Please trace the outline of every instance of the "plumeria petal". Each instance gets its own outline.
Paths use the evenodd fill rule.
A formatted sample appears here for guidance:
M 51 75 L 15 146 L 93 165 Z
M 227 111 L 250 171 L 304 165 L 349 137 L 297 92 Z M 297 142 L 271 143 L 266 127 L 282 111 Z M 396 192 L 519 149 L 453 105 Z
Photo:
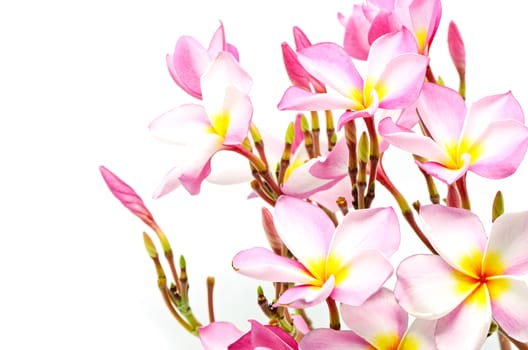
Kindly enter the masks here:
M 363 250 L 378 250 L 389 258 L 397 249 L 400 242 L 400 233 L 398 220 L 393 208 L 375 208 L 355 211 L 351 211 L 345 216 L 336 229 L 329 253 L 333 256 L 345 257 L 350 256 L 353 252 Z
M 229 350 L 267 349 L 282 350 L 297 350 L 298 346 L 294 339 L 287 333 L 279 327 L 267 325 L 262 325 L 256 321 L 250 319 L 251 326 L 251 330 L 227 348 Z
M 486 234 L 483 225 L 477 216 L 470 211 L 464 209 L 447 207 L 440 205 L 427 205 L 420 208 L 420 214 L 424 227 L 424 232 L 427 237 L 433 246 L 446 262 L 463 273 L 476 278 L 480 275 L 482 259 L 487 240 Z
M 226 92 L 223 109 L 228 114 L 229 120 L 224 140 L 224 145 L 237 145 L 241 144 L 247 136 L 252 117 L 253 111 L 252 103 L 247 95 L 243 93 L 235 87 L 229 87 Z
M 294 197 L 301 198 L 307 198 L 318 192 L 326 190 L 336 184 L 339 180 L 331 179 L 323 179 L 316 177 L 310 173 L 310 169 L 314 163 L 318 160 L 314 158 L 292 170 L 287 180 L 282 187 L 283 194 Z
M 368 59 L 368 69 L 367 78 L 377 83 L 385 70 L 386 72 L 389 62 L 398 56 L 407 53 L 417 53 L 416 41 L 410 32 L 405 28 L 400 31 L 386 34 L 376 40 L 372 45 Z M 424 61 L 428 61 L 426 57 Z
M 464 101 L 459 93 L 449 88 L 430 83 L 424 83 L 418 103 L 418 111 L 423 123 L 434 140 L 443 145 L 447 143 L 451 143 L 456 144 L 461 136 L 467 109 Z
M 173 55 L 167 55 L 167 66 L 172 77 L 176 84 L 193 97 L 200 99 L 202 98 L 202 93 L 200 83 L 200 78 L 211 62 L 211 58 L 205 48 L 194 38 L 187 36 L 182 36 L 177 42 Z
M 440 0 L 414 0 L 408 9 L 410 17 L 413 27 L 415 36 L 418 43 L 419 52 L 426 55 L 428 52 L 429 47 L 436 33 L 440 20 L 442 11 L 441 2 Z
M 194 139 L 196 134 L 203 133 L 210 125 L 206 112 L 202 106 L 194 104 L 186 104 L 171 110 L 163 114 L 154 120 L 149 125 L 149 129 L 153 136 L 165 142 L 183 145 L 190 142 Z
M 379 126 L 379 131 L 384 140 L 407 152 L 420 155 L 432 161 L 441 162 L 448 162 L 449 158 L 445 151 L 436 143 L 431 138 L 421 135 L 415 133 L 409 129 L 395 124 L 391 118 L 387 117 L 380 121 Z
M 519 212 L 517 213 L 507 213 L 502 215 L 496 219 L 492 226 L 486 253 L 483 264 L 484 266 L 484 271 L 495 271 L 499 274 L 512 275 L 523 275 L 528 273 L 528 212 Z
M 416 161 L 417 165 L 428 174 L 434 176 L 448 185 L 452 184 L 462 177 L 465 173 L 466 174 L 470 167 L 470 154 L 463 154 L 461 157 L 462 164 L 455 168 L 449 168 L 444 165 L 437 162 L 424 162 Z
M 270 251 L 264 248 L 257 247 L 246 250 L 240 252 L 233 257 L 232 266 L 237 272 L 250 277 L 273 282 L 311 283 L 317 282 L 304 266 L 295 260 L 277 255 Z
M 486 285 L 482 285 L 456 309 L 448 315 L 438 320 L 436 325 L 435 336 L 436 342 L 439 350 L 462 349 L 480 349 L 485 341 L 488 333 L 491 322 L 491 310 L 489 296 L 485 286 Z
M 331 187 L 322 191 L 317 192 L 310 196 L 310 199 L 322 205 L 326 208 L 333 212 L 337 212 L 339 208 L 336 202 L 337 198 L 341 197 L 345 199 L 346 203 L 350 204 L 353 200 L 352 195 L 352 189 L 350 179 L 344 176 L 341 180 Z
M 199 328 L 198 334 L 202 345 L 205 350 L 225 350 L 231 344 L 241 337 L 244 333 L 236 328 L 234 325 L 228 322 L 214 322 Z
M 362 91 L 363 87 L 363 80 L 354 65 L 349 55 L 345 52 L 343 48 L 333 43 L 319 43 L 298 51 L 298 57 L 299 61 L 311 75 L 327 86 L 331 87 L 344 96 L 349 97 L 357 91 Z
M 201 184 L 211 171 L 210 162 L 213 155 L 222 148 L 222 140 L 218 135 L 210 133 L 201 135 L 196 135 L 194 141 L 186 145 L 185 152 L 185 156 L 182 167 L 182 174 L 179 179 L 182 184 L 190 194 L 195 195 L 199 194 L 201 186 Z
M 334 225 L 323 210 L 311 204 L 299 199 L 287 196 L 281 196 L 277 201 L 275 207 L 275 225 L 279 235 L 286 246 L 299 261 L 303 264 L 313 273 L 321 269 L 319 265 L 325 261 L 328 250 L 334 231 Z M 315 276 L 321 278 L 324 276 Z
M 416 255 L 403 260 L 396 271 L 397 277 L 394 294 L 400 305 L 409 313 L 417 317 L 427 319 L 437 319 L 446 315 L 457 307 L 478 285 L 478 281 L 473 281 L 447 264 L 441 257 L 434 255 Z
M 282 294 L 277 301 L 277 304 L 287 306 L 294 308 L 306 308 L 314 306 L 322 302 L 330 296 L 334 287 L 335 280 L 333 276 L 331 276 L 322 286 L 308 285 L 302 285 L 291 287 Z
M 510 92 L 504 94 L 494 95 L 485 97 L 473 103 L 469 111 L 464 132 L 464 138 L 474 140 L 479 138 L 480 136 L 491 123 L 498 121 L 515 120 L 524 125 L 524 115 L 520 104 Z
M 361 5 L 353 5 L 353 9 L 351 15 L 347 20 L 346 25 L 344 43 L 344 48 L 350 56 L 360 60 L 366 60 L 368 56 L 370 45 L 368 39 L 368 35 L 370 23 L 365 16 L 364 12 Z
M 219 26 L 213 35 L 209 44 L 207 51 L 209 55 L 211 58 L 215 58 L 218 54 L 219 52 L 224 51 L 225 51 L 226 48 L 225 33 L 223 24 L 220 20 L 220 24 Z
M 315 161 L 310 168 L 310 173 L 315 176 L 322 179 L 339 179 L 348 174 L 346 169 L 348 165 L 348 149 L 345 138 L 340 138 L 332 150 L 324 156 L 318 158 L 316 163 Z
M 363 107 L 358 104 L 354 105 L 350 99 L 337 94 L 325 93 L 327 94 L 313 93 L 293 85 L 286 90 L 277 107 L 281 110 L 315 111 L 335 109 L 358 108 L 358 109 Z
M 369 350 L 373 348 L 364 340 L 352 332 L 350 331 L 338 331 L 331 329 L 321 328 L 319 329 L 314 329 L 303 337 L 299 344 L 300 349 L 305 350 L 319 350 L 323 349 L 328 350 Z
M 399 348 L 401 350 L 419 349 L 422 350 L 438 350 L 434 339 L 434 334 L 436 327 L 437 321 L 426 320 L 420 319 L 416 319 L 411 325 L 401 341 Z
M 398 344 L 406 331 L 408 318 L 407 314 L 397 303 L 392 292 L 386 288 L 382 288 L 368 299 L 361 306 L 352 306 L 345 304 L 341 304 L 340 307 L 342 318 L 345 323 L 352 331 L 366 340 L 377 349 L 381 349 L 385 348 L 381 342 L 384 341 L 394 341 Z
M 297 58 L 296 52 L 286 43 L 282 43 L 281 47 L 283 59 L 287 74 L 290 80 L 293 85 L 306 90 L 310 90 L 310 83 L 309 74 L 299 62 Z
M 183 169 L 179 165 L 178 167 L 172 168 L 165 176 L 162 181 L 153 194 L 153 198 L 156 199 L 160 198 L 165 195 L 177 189 L 181 184 L 180 178 L 182 174 Z
M 493 312 L 493 317 L 504 331 L 509 335 L 521 342 L 528 342 L 528 286 L 526 282 L 527 281 L 504 277 L 506 278 L 495 278 L 488 280 L 487 286 L 491 297 L 491 305 Z
M 389 261 L 378 251 L 372 250 L 368 250 L 357 253 L 343 261 L 336 260 L 335 265 L 340 264 L 341 268 L 336 275 L 335 287 L 331 295 L 332 298 L 343 303 L 355 306 L 360 305 L 383 285 L 392 274 L 393 268 Z M 327 270 L 332 269 L 333 265 L 332 256 L 330 256 L 327 265 Z
M 528 145 L 528 128 L 519 122 L 512 120 L 493 122 L 483 133 L 480 138 L 476 141 L 474 146 L 475 150 L 471 150 L 475 158 L 474 163 L 471 165 L 470 170 L 486 178 L 498 179 L 507 177 L 515 172 L 524 158 Z
M 223 108 L 225 100 L 224 92 L 228 87 L 232 86 L 239 90 L 241 94 L 248 94 L 252 85 L 252 79 L 243 69 L 230 53 L 220 52 L 207 71 L 202 75 L 201 80 L 202 91 L 204 103 L 204 107 L 209 117 L 212 117 L 219 113 L 224 112 Z
M 381 75 L 375 88 L 378 93 L 380 102 L 379 105 L 382 108 L 392 109 L 405 108 L 414 102 L 418 97 L 423 84 L 426 69 L 428 62 L 428 58 L 424 56 L 416 54 L 405 54 L 397 57 L 390 61 Z

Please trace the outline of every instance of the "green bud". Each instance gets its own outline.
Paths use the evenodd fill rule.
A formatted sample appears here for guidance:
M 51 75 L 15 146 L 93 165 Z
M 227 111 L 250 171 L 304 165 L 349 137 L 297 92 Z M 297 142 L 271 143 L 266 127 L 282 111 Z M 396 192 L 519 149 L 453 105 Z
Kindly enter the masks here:
M 285 140 L 286 144 L 290 144 L 289 145 L 293 144 L 294 138 L 294 124 L 292 121 L 288 126 L 286 131 Z
M 144 245 L 148 253 L 151 258 L 157 258 L 158 256 L 158 254 L 155 246 L 152 240 L 146 232 L 143 232 L 143 235 Z
M 363 132 L 360 137 L 359 143 L 358 146 L 358 158 L 360 162 L 367 163 L 369 159 L 369 144 L 368 137 L 366 132 Z
M 494 221 L 500 216 L 504 213 L 504 200 L 501 191 L 498 191 L 495 196 L 493 203 L 492 210 L 492 221 Z

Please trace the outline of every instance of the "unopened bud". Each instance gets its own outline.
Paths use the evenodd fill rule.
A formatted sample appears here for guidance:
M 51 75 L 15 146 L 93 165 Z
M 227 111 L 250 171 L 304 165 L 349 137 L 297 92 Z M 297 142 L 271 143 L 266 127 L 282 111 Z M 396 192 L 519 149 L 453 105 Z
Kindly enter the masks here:
M 151 258 L 157 258 L 158 256 L 158 254 L 155 246 L 152 240 L 146 232 L 143 232 L 143 235 L 144 245 L 148 253 Z
M 500 216 L 504 213 L 504 201 L 503 196 L 501 191 L 498 191 L 494 199 L 492 209 L 492 221 L 494 221 Z
M 358 146 L 358 158 L 360 162 L 367 163 L 369 159 L 369 144 L 368 137 L 366 133 L 367 132 L 363 132 L 360 137 L 360 138 Z
M 448 42 L 449 52 L 457 71 L 460 75 L 464 75 L 466 68 L 466 55 L 465 46 L 463 40 L 456 24 L 452 20 L 449 24 L 448 32 L 448 36 L 447 38 Z
M 266 237 L 269 243 L 271 248 L 275 254 L 279 255 L 281 254 L 282 242 L 278 234 L 273 221 L 273 217 L 271 213 L 267 208 L 263 207 L 261 213 L 262 211 L 262 222 Z

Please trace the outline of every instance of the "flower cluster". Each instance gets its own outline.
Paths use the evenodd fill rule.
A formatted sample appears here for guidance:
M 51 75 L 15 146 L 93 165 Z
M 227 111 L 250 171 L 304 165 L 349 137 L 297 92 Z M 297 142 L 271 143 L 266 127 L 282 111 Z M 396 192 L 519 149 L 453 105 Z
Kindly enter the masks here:
M 239 62 L 239 50 L 226 40 L 223 24 L 216 30 L 207 48 L 190 36 L 180 37 L 173 53 L 166 56 L 171 79 L 195 101 L 175 108 L 153 120 L 148 127 L 156 138 L 183 147 L 182 157 L 154 192 L 155 199 L 182 187 L 192 195 L 199 195 L 203 181 L 212 174 L 211 159 L 219 152 L 233 152 L 248 161 L 247 176 L 234 176 L 251 184 L 249 200 L 263 199 L 262 226 L 270 247 L 249 247 L 233 257 L 232 268 L 242 275 L 272 283 L 275 291 L 270 302 L 259 286 L 257 309 L 265 321 L 249 320 L 251 329 L 242 332 L 227 320 L 215 321 L 212 294 L 214 278 L 208 278 L 209 324 L 200 323 L 190 307 L 185 259 L 181 255 L 178 272 L 170 242 L 137 192 L 104 166 L 99 169 L 108 187 L 121 203 L 152 229 L 160 241 L 173 281 L 169 284 L 154 241 L 144 232 L 145 246 L 156 267 L 161 295 L 172 316 L 189 332 L 198 336 L 204 349 L 315 349 L 479 349 L 490 335 L 497 333 L 504 350 L 512 343 L 520 349 L 528 349 L 528 212 L 505 213 L 500 191 L 493 202 L 493 221 L 490 232 L 472 209 L 467 183 L 468 171 L 488 179 L 502 179 L 516 172 L 528 148 L 528 131 L 521 106 L 510 91 L 483 97 L 466 106 L 466 63 L 464 42 L 454 22 L 449 23 L 447 47 L 459 77 L 459 85 L 453 90 L 434 74 L 428 57 L 442 14 L 441 0 L 368 0 L 352 7 L 351 13 L 337 15 L 344 32 L 339 42 L 312 43 L 299 27 L 293 27 L 295 47 L 282 43 L 285 72 L 291 81 L 277 105 L 280 111 L 296 111 L 283 140 L 256 127 L 251 99 L 252 78 Z M 392 146 L 408 153 L 423 176 L 431 203 L 410 205 L 382 164 Z M 414 232 L 431 253 L 408 256 L 395 267 L 390 257 L 400 248 L 400 221 Z M 309 317 L 310 307 L 326 302 L 329 316 L 328 328 L 315 328 Z M 377 185 L 381 185 L 394 197 L 396 205 L 375 207 Z M 214 178 L 216 183 L 232 182 L 234 169 L 217 169 L 231 179 Z

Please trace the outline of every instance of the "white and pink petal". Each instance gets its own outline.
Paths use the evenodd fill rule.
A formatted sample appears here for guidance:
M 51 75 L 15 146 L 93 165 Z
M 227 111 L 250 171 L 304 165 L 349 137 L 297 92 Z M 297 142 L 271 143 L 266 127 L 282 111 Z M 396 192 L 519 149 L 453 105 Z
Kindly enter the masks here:
M 480 276 L 483 256 L 487 240 L 486 234 L 482 223 L 478 217 L 471 211 L 459 208 L 453 208 L 440 205 L 427 205 L 420 208 L 420 216 L 422 219 L 425 234 L 435 249 L 444 260 L 454 268 L 470 276 L 477 278 Z
M 277 301 L 277 305 L 281 305 L 296 308 L 308 308 L 319 304 L 331 296 L 332 291 L 334 290 L 335 280 L 333 276 L 329 277 L 322 286 L 318 285 L 299 285 L 289 288 L 281 295 Z
M 295 260 L 277 255 L 264 248 L 256 247 L 237 253 L 233 259 L 232 264 L 234 270 L 246 276 L 266 281 L 275 282 L 285 282 L 310 284 L 319 282 L 306 270 L 304 266 Z
M 397 280 L 395 285 L 394 294 L 398 302 L 407 312 L 416 317 L 431 320 L 437 319 L 446 315 L 452 311 L 459 305 L 478 287 L 478 282 L 459 272 L 446 263 L 440 256 L 434 255 L 416 255 L 405 259 L 400 264 L 396 272 Z
M 520 342 L 528 342 L 528 286 L 525 280 L 504 277 L 489 279 L 487 285 L 491 300 L 491 306 L 493 313 L 493 317 L 503 331 Z

